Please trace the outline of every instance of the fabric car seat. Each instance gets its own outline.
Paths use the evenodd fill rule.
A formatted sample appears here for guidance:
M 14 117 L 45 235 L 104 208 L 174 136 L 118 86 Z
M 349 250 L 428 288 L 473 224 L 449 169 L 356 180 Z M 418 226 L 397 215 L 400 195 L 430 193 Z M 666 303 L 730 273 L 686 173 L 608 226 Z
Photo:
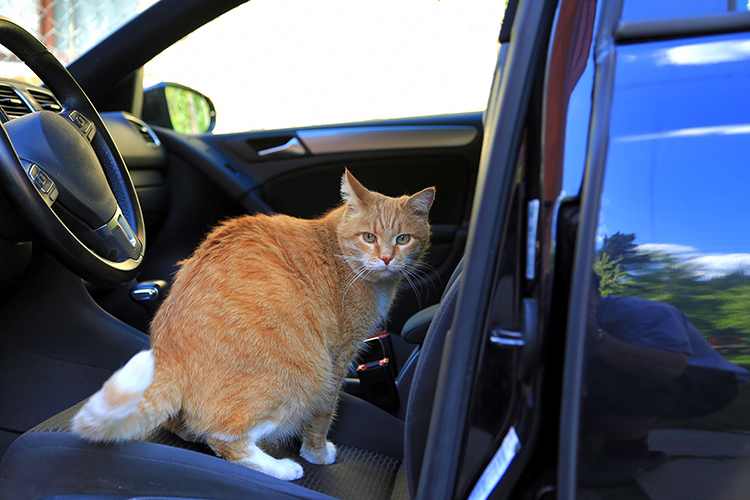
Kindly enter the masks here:
M 309 464 L 298 455 L 298 443 L 266 450 L 277 458 L 292 457 L 305 468 L 304 476 L 297 481 L 286 482 L 216 457 L 205 445 L 184 441 L 166 430 L 158 429 L 144 439 L 116 444 L 89 443 L 70 432 L 70 420 L 81 403 L 53 417 L 21 436 L 12 444 L 0 464 L 0 498 L 22 500 L 57 499 L 71 500 L 141 498 L 179 498 L 224 500 L 277 498 L 302 499 L 404 499 L 414 497 L 419 481 L 444 341 L 451 326 L 461 280 L 459 267 L 444 294 L 428 329 L 414 374 L 404 421 L 362 400 L 342 392 L 336 419 L 328 436 L 338 447 L 336 463 L 325 466 Z

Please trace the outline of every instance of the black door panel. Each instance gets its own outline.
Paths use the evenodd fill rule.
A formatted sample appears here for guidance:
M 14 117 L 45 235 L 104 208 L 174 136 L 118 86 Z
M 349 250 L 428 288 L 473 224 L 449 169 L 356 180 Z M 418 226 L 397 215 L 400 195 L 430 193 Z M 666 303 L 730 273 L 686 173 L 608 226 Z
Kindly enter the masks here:
M 357 159 L 346 162 L 335 161 L 294 171 L 271 179 L 257 189 L 265 201 L 278 212 L 304 218 L 316 217 L 341 203 L 340 182 L 343 171 L 346 167 L 369 189 L 391 196 L 415 193 L 429 186 L 436 186 L 437 194 L 429 216 L 432 224 L 461 224 L 469 208 L 467 191 L 473 175 L 469 165 L 461 156 L 389 157 L 379 159 Z

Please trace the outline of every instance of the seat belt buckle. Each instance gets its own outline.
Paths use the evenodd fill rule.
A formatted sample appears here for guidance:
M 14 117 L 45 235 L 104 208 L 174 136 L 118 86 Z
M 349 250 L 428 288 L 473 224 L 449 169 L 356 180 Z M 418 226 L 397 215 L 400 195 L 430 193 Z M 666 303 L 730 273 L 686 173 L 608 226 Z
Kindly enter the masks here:
M 365 340 L 358 356 L 362 364 L 366 364 L 372 361 L 379 361 L 386 357 L 389 361 L 388 365 L 395 380 L 397 373 L 395 363 L 390 360 L 395 360 L 393 346 L 390 334 L 385 332 L 381 332 L 378 334 L 370 337 Z
M 384 358 L 360 364 L 357 368 L 357 373 L 364 398 L 368 401 L 382 409 L 389 412 L 394 412 L 399 409 L 400 404 L 399 397 L 389 358 L 385 357 Z

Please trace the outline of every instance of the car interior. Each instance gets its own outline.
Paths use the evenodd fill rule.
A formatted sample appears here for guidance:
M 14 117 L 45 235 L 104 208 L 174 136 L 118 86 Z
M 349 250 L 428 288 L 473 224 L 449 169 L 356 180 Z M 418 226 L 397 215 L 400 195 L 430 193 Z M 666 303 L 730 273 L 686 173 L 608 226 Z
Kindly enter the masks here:
M 278 2 L 258 0 L 118 0 L 111 11 L 131 8 L 133 17 L 64 64 L 30 23 L 0 18 L 0 499 L 39 500 L 228 500 L 252 498 L 359 499 L 613 498 L 617 499 L 740 498 L 747 489 L 749 372 L 747 242 L 742 231 L 747 127 L 750 7 L 735 1 L 509 0 L 492 33 L 486 88 L 476 110 L 387 115 L 295 126 L 266 124 L 222 132 L 220 98 L 180 80 L 149 83 L 148 65 L 207 26 L 253 3 L 263 10 Z M 303 478 L 287 482 L 217 457 L 206 444 L 187 441 L 162 427 L 134 441 L 96 444 L 71 432 L 71 418 L 117 369 L 149 345 L 149 325 L 180 265 L 217 223 L 243 214 L 281 214 L 314 219 L 341 203 L 340 178 L 346 168 L 367 188 L 395 197 L 436 186 L 436 198 L 430 212 L 431 244 L 420 273 L 403 282 L 387 321 L 349 367 L 328 437 L 339 449 L 333 465 L 314 465 L 301 458 L 298 440 L 261 445 L 270 456 L 293 459 L 304 467 Z M 309 38 L 327 37 L 348 48 L 352 32 L 380 23 L 384 35 L 371 37 L 377 52 L 360 52 L 357 44 L 337 65 L 364 63 L 368 80 L 393 64 L 397 85 L 410 78 L 406 66 L 438 66 L 466 73 L 465 53 L 444 44 L 442 31 L 423 38 L 427 24 L 448 30 L 457 2 L 420 2 L 445 8 L 444 24 L 423 18 L 404 21 L 413 4 L 373 2 L 364 22 L 327 31 L 312 16 L 320 4 L 301 1 L 278 17 L 296 18 L 291 52 L 281 57 L 288 100 L 310 112 L 327 111 L 332 91 L 325 85 L 301 101 L 305 67 L 326 77 L 325 52 L 308 47 Z M 618 337 L 598 317 L 605 293 L 660 303 L 657 308 L 696 324 L 688 331 L 707 358 L 680 350 L 681 368 L 713 358 L 721 365 L 692 366 L 692 374 L 721 373 L 721 392 L 709 383 L 684 406 L 722 400 L 690 418 L 631 412 L 643 391 L 620 391 L 597 373 L 616 373 L 618 382 L 665 367 Z M 244 17 L 242 46 L 224 41 L 203 62 L 217 56 L 249 71 L 231 85 L 231 106 L 249 116 L 268 96 L 247 91 L 251 80 L 271 80 L 272 41 L 251 37 Z M 358 99 L 414 100 L 424 89 L 402 91 L 399 85 L 368 92 L 343 77 Z M 631 354 L 626 378 L 615 363 L 602 372 L 604 340 Z M 56 1 L 30 4 L 32 19 L 51 6 L 71 38 L 75 27 Z M 399 28 L 438 54 L 428 59 L 397 44 Z M 381 42 L 403 51 L 407 65 L 399 65 L 379 52 Z M 4 72 L 6 64 L 25 65 L 39 78 L 33 81 Z M 647 380 L 639 386 L 659 390 L 687 379 L 677 374 L 668 380 Z M 367 2 L 339 2 L 324 14 L 334 18 Z M 203 80 L 222 80 L 188 51 Z M 673 349 L 645 344 L 673 360 Z M 618 325 L 628 338 L 632 317 Z M 106 2 L 79 0 L 96 9 Z
M 643 84 L 649 110 L 678 97 L 661 85 L 676 82 L 670 64 L 686 75 L 700 65 L 686 58 L 682 38 L 737 35 L 727 46 L 746 47 L 739 33 L 750 26 L 746 11 L 733 19 L 693 16 L 684 23 L 673 18 L 675 7 L 658 10 L 637 2 L 555 1 L 509 1 L 499 33 L 500 44 L 486 107 L 483 111 L 213 134 L 214 109 L 209 98 L 176 82 L 144 89 L 144 64 L 197 28 L 244 2 L 240 0 L 161 0 L 65 67 L 33 36 L 11 20 L 0 19 L 0 42 L 42 78 L 42 85 L 0 79 L 0 107 L 5 115 L 0 135 L 0 498 L 66 500 L 295 498 L 299 499 L 584 498 L 665 498 L 662 493 L 691 475 L 708 484 L 712 473 L 692 474 L 690 452 L 665 460 L 667 474 L 653 481 L 652 496 L 632 480 L 643 468 L 625 470 L 629 484 L 602 485 L 596 458 L 585 446 L 601 437 L 586 427 L 583 371 L 587 361 L 590 284 L 608 200 L 602 195 L 606 162 L 621 163 L 622 172 L 636 172 L 628 150 L 684 134 L 715 133 L 712 113 L 693 123 L 692 108 L 675 114 L 675 129 L 644 128 L 636 111 L 633 132 L 610 142 L 610 116 L 630 115 L 622 96 Z M 304 218 L 317 217 L 340 202 L 339 180 L 346 167 L 368 188 L 394 197 L 435 185 L 437 193 L 431 212 L 432 242 L 423 275 L 404 284 L 385 329 L 367 342 L 367 351 L 351 365 L 328 438 L 339 448 L 336 463 L 324 466 L 300 461 L 298 441 L 265 447 L 276 458 L 293 458 L 305 468 L 302 479 L 286 482 L 219 458 L 205 444 L 186 441 L 163 428 L 132 442 L 90 444 L 71 432 L 71 417 L 116 369 L 149 345 L 148 326 L 178 267 L 213 226 L 228 218 L 247 213 L 281 213 Z M 168 93 L 176 91 L 202 102 L 207 124 L 200 130 L 178 130 L 168 108 Z M 747 463 L 746 449 L 736 457 L 715 456 L 724 467 L 715 484 L 742 476 L 727 469 Z M 669 165 L 666 148 L 639 167 L 653 170 L 673 167 L 682 181 L 682 165 Z M 616 187 L 605 193 L 623 194 L 623 212 L 635 211 L 627 197 L 638 190 Z M 718 66 L 717 89 L 739 88 Z M 690 429 L 676 429 L 696 442 L 712 443 Z M 723 438 L 741 443 L 733 424 Z M 729 117 L 731 135 L 747 129 Z M 666 46 L 677 62 L 660 60 Z M 712 444 L 697 448 L 701 454 L 715 453 Z M 666 18 L 642 20 L 643 11 Z M 644 176 L 623 178 L 640 186 Z M 653 266 L 658 279 L 666 267 Z M 638 70 L 654 66 L 654 76 Z
M 0 139 L 3 192 L 0 196 L 0 358 L 0 455 L 5 454 L 1 491 L 19 498 L 95 498 L 128 498 L 151 494 L 166 498 L 319 498 L 416 498 L 444 343 L 451 329 L 463 273 L 463 262 L 480 169 L 486 117 L 482 112 L 218 135 L 189 135 L 147 121 L 139 80 L 142 63 L 200 23 L 232 8 L 238 1 L 188 2 L 164 0 L 142 15 L 139 24 L 127 25 L 65 69 L 32 35 L 10 20 L 0 18 L 0 42 L 28 65 L 44 82 L 42 86 L 6 79 L 0 80 L 1 108 L 7 116 Z M 336 423 L 329 436 L 339 445 L 339 458 L 334 466 L 307 465 L 304 479 L 288 484 L 214 457 L 209 449 L 161 430 L 142 440 L 103 449 L 70 434 L 69 420 L 81 403 L 134 354 L 148 347 L 148 325 L 181 259 L 188 257 L 208 230 L 224 219 L 246 213 L 282 213 L 304 218 L 317 217 L 340 202 L 338 183 L 345 166 L 368 188 L 394 196 L 436 185 L 438 196 L 430 214 L 432 242 L 424 275 L 405 285 L 382 336 L 375 337 L 364 356 L 391 358 L 391 368 L 372 383 L 356 377 L 355 363 L 342 393 Z M 159 22 L 167 8 L 174 21 L 166 28 Z M 295 443 L 290 443 L 278 456 L 293 456 Z

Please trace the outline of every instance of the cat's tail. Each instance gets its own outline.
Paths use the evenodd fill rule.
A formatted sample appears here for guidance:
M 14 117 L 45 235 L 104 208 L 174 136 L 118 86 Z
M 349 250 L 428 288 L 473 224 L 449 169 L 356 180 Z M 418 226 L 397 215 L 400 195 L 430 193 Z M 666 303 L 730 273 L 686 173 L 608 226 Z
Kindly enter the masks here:
M 175 412 L 173 397 L 164 397 L 163 392 L 152 387 L 154 375 L 154 360 L 152 351 L 148 350 L 137 354 L 123 367 L 112 375 L 104 384 L 102 388 L 89 399 L 73 418 L 71 427 L 75 433 L 91 441 L 122 441 L 143 436 L 168 418 Z

